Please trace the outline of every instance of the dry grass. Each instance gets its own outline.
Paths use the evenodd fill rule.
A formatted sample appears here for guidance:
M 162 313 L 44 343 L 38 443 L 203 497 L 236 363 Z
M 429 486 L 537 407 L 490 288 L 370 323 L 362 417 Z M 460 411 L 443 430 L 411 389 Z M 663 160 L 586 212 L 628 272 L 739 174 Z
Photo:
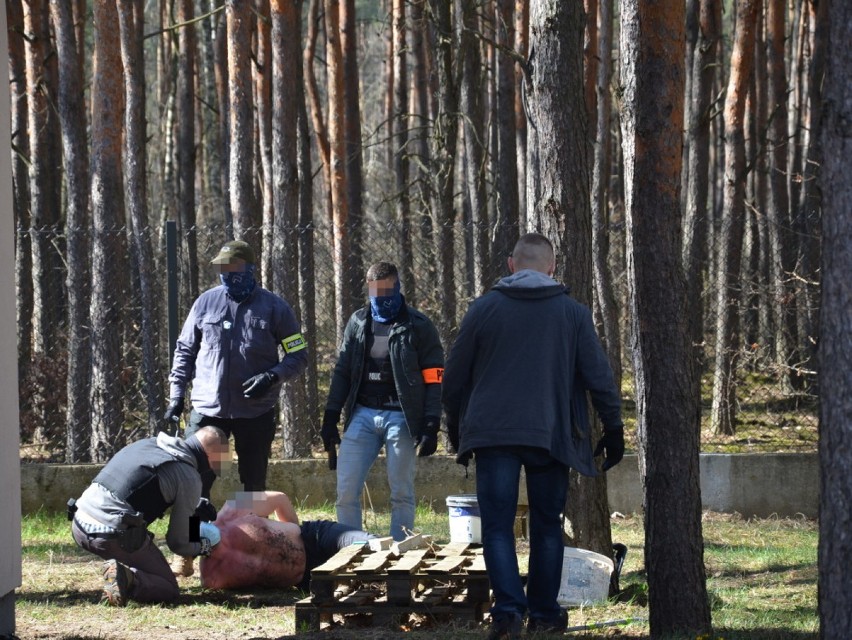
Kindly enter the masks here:
M 181 578 L 182 595 L 179 602 L 171 606 L 131 605 L 120 610 L 100 604 L 100 560 L 78 549 L 70 539 L 66 520 L 58 516 L 41 514 L 24 519 L 23 585 L 17 597 L 18 636 L 28 639 L 74 640 L 107 639 L 155 640 L 196 638 L 206 640 L 281 638 L 296 635 L 293 604 L 305 594 L 293 589 L 228 592 L 214 592 L 201 589 L 197 577 Z M 704 640 L 803 640 L 817 637 L 816 564 L 817 525 L 814 521 L 783 519 L 746 520 L 736 516 L 706 513 L 704 518 L 705 560 L 715 633 Z M 574 637 L 636 639 L 648 637 L 647 586 L 645 581 L 643 551 L 644 536 L 641 518 L 633 517 L 613 520 L 613 540 L 626 544 L 629 550 L 621 578 L 622 597 L 603 606 L 571 609 L 568 624 L 578 628 L 620 619 L 634 622 L 572 632 Z M 418 617 L 393 627 L 371 627 L 369 616 L 348 616 L 316 633 L 298 633 L 302 637 L 330 640 L 401 638 L 403 631 L 409 640 L 424 638 L 482 638 L 483 629 L 467 629 L 455 623 Z M 420 508 L 416 517 L 420 528 L 442 541 L 449 539 L 447 513 Z M 379 513 L 367 521 L 380 532 L 387 526 L 387 514 Z M 306 518 L 329 517 L 329 512 L 304 512 Z

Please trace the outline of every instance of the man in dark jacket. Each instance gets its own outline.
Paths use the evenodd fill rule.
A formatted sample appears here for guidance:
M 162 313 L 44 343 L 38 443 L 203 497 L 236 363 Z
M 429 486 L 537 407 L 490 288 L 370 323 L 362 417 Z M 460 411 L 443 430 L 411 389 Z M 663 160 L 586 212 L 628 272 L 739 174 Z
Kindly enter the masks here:
M 111 604 L 123 607 L 129 598 L 141 602 L 172 602 L 179 596 L 178 584 L 167 561 L 146 528 L 171 508 L 166 542 L 174 553 L 190 557 L 208 554 L 221 538 L 217 527 L 209 522 L 201 522 L 196 512 L 199 507 L 202 490 L 201 473 L 209 469 L 218 474 L 230 458 L 227 435 L 216 427 L 204 427 L 185 440 L 161 432 L 158 436 L 137 441 L 121 449 L 104 467 L 78 499 L 69 501 L 72 536 L 80 547 L 107 560 L 104 566 L 104 599 Z
M 413 527 L 415 510 L 414 481 L 416 456 L 429 456 L 435 452 L 441 411 L 441 383 L 444 355 L 437 331 L 428 317 L 405 304 L 396 268 L 392 263 L 380 262 L 369 267 L 367 276 L 370 304 L 354 313 L 347 323 L 338 360 L 334 370 L 322 426 L 322 439 L 330 457 L 330 467 L 337 470 L 337 521 L 359 529 L 363 523 L 360 502 L 364 481 L 381 448 L 385 446 L 391 501 L 390 536 L 401 541 Z M 343 412 L 345 414 L 343 439 L 341 443 L 337 425 Z M 336 458 L 336 444 L 340 444 L 340 458 Z
M 589 476 L 596 475 L 585 406 L 587 390 L 606 430 L 595 454 L 605 452 L 604 471 L 620 461 L 624 450 L 620 398 L 606 357 L 596 335 L 589 309 L 569 297 L 564 286 L 552 279 L 556 260 L 550 241 L 535 233 L 520 237 L 508 262 L 511 274 L 471 304 L 447 360 L 443 386 L 443 400 L 451 443 L 463 464 L 475 456 L 478 507 L 481 515 L 484 554 L 494 595 L 492 638 L 518 638 L 524 615 L 528 612 L 530 630 L 563 631 L 567 620 L 557 602 L 561 576 L 563 547 L 560 517 L 567 497 L 569 467 Z M 528 580 L 525 594 L 519 573 L 513 532 L 521 467 L 525 468 L 529 506 L 531 536 Z

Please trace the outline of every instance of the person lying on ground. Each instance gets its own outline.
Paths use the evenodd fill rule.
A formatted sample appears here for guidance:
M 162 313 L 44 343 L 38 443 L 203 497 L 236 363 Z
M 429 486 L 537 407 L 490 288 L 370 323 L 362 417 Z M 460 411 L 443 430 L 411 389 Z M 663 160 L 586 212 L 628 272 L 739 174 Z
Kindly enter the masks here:
M 208 589 L 236 589 L 258 587 L 283 587 L 296 586 L 304 590 L 309 590 L 311 570 L 327 561 L 341 549 L 351 544 L 367 541 L 375 536 L 359 529 L 333 521 L 320 520 L 300 522 L 292 503 L 286 494 L 276 491 L 239 492 L 234 499 L 228 500 L 218 513 L 215 524 L 221 535 L 220 541 L 200 563 L 201 585 Z

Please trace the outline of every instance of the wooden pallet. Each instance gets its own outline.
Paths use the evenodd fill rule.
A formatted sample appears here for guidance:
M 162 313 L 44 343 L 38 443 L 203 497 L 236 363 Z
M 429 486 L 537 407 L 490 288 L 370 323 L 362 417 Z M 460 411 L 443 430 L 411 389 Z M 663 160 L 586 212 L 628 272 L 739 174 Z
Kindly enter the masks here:
M 490 605 L 490 588 L 481 549 L 465 543 L 452 543 L 443 546 L 431 545 L 397 553 L 393 548 L 373 551 L 366 544 L 352 545 L 341 550 L 327 562 L 311 571 L 311 596 L 295 604 L 296 630 L 319 630 L 321 621 L 331 621 L 333 614 L 369 614 L 373 625 L 398 623 L 412 614 L 441 618 L 445 617 L 473 624 L 481 622 Z

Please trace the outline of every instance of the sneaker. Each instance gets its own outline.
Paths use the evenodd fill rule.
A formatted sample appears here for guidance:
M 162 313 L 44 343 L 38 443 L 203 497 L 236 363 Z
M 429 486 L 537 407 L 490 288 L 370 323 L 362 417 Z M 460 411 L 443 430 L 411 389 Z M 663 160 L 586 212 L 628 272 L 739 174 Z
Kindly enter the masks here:
M 486 640 L 517 640 L 521 639 L 522 619 L 518 614 L 509 614 L 508 616 L 499 618 L 493 620 L 491 628 Z
M 103 600 L 111 605 L 121 607 L 125 606 L 129 598 L 129 593 L 135 582 L 135 578 L 130 568 L 125 565 L 120 563 L 113 559 L 105 562 L 103 568 L 103 576 L 105 582 L 103 592 Z
M 193 575 L 194 571 L 194 557 L 190 556 L 182 556 L 176 555 L 170 565 L 171 569 L 175 576 L 180 577 L 189 577 Z

